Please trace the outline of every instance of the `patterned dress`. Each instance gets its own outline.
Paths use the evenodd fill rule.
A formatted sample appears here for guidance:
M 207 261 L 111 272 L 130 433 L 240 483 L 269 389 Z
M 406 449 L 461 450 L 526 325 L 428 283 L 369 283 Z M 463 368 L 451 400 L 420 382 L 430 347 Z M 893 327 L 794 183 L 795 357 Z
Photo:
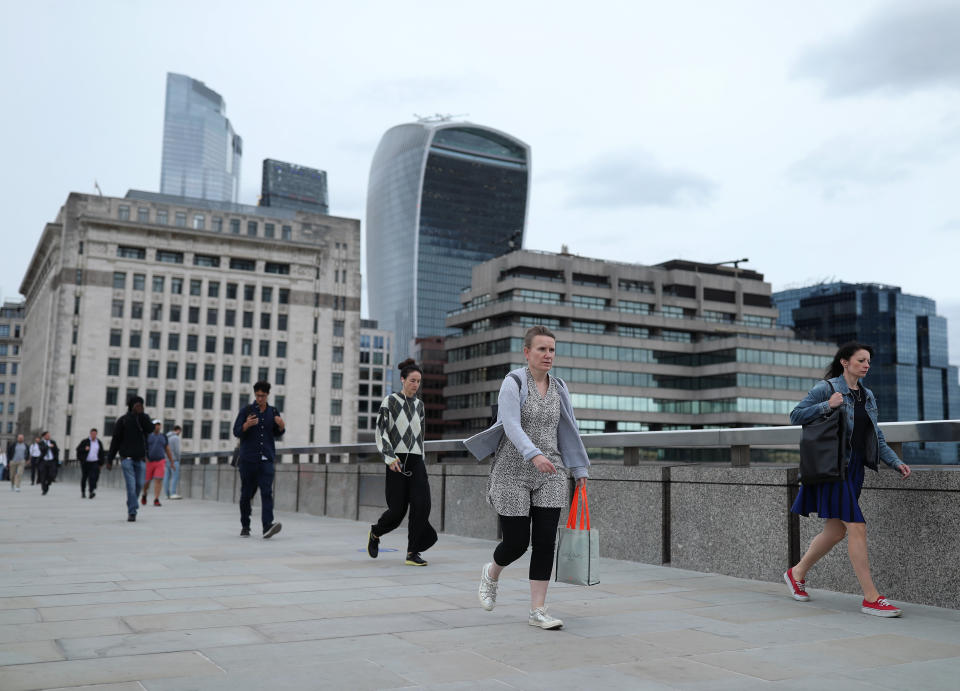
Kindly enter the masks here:
M 494 456 L 488 481 L 488 501 L 500 516 L 529 516 L 531 506 L 547 508 L 561 508 L 565 506 L 568 492 L 566 474 L 558 448 L 557 429 L 560 420 L 561 402 L 555 377 L 550 376 L 546 396 L 542 397 L 528 368 L 526 372 L 528 394 L 521 409 L 521 427 L 536 447 L 554 464 L 558 472 L 553 474 L 544 473 L 536 469 L 532 460 L 524 460 L 514 445 L 505 434 Z

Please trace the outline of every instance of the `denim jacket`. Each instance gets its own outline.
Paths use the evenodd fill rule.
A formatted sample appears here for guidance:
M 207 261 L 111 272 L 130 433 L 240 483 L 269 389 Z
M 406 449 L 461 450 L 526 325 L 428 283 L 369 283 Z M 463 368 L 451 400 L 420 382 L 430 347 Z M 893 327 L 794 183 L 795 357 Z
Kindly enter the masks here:
M 828 401 L 832 393 L 828 381 L 838 393 L 843 394 L 844 432 L 846 447 L 850 448 L 854 423 L 854 410 L 855 398 L 842 375 L 831 379 L 818 382 L 790 414 L 791 425 L 803 425 L 831 412 Z M 860 382 L 860 388 L 866 397 L 865 408 L 872 423 L 875 434 L 867 436 L 864 464 L 874 470 L 878 470 L 878 459 L 882 461 L 892 468 L 896 468 L 903 464 L 894 451 L 887 445 L 883 432 L 877 427 L 878 411 L 876 400 L 872 392 Z

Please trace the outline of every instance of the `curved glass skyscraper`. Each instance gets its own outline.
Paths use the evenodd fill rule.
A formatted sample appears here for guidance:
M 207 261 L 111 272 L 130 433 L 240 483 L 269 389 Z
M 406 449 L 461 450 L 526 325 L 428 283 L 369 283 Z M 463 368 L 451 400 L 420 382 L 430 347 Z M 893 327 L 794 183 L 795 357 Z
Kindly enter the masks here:
M 371 318 L 379 320 L 381 328 L 394 330 L 394 357 L 406 356 L 412 338 L 441 336 L 458 331 L 445 328 L 446 313 L 460 307 L 459 293 L 470 286 L 473 266 L 522 246 L 528 203 L 530 149 L 527 144 L 503 132 L 470 123 L 420 122 L 395 126 L 385 133 L 375 153 L 370 172 L 366 218 L 367 287 Z
M 161 193 L 194 198 L 220 201 L 237 202 L 239 195 L 242 138 L 235 134 L 230 122 L 225 115 L 225 103 L 221 96 L 201 82 L 184 75 L 167 73 L 161 179 Z

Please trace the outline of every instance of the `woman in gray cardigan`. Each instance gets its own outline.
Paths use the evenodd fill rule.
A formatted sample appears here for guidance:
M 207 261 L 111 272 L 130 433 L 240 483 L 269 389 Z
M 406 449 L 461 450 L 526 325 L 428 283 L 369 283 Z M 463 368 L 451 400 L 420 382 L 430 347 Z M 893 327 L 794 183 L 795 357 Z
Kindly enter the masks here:
M 523 352 L 529 366 L 510 372 L 501 386 L 498 401 L 498 423 L 483 435 L 486 447 L 467 444 L 469 450 L 481 458 L 496 447 L 488 482 L 487 500 L 498 513 L 503 538 L 493 553 L 493 560 L 482 568 L 479 597 L 482 607 L 488 611 L 494 609 L 499 576 L 502 570 L 521 556 L 532 543 L 529 572 L 531 601 L 528 624 L 544 629 L 561 628 L 562 621 L 547 614 L 545 600 L 554 558 L 555 540 L 560 514 L 568 496 L 567 478 L 562 469 L 570 471 L 579 486 L 586 484 L 589 462 L 579 434 L 569 394 L 563 381 L 549 375 L 555 355 L 555 337 L 545 326 L 534 326 L 525 334 Z

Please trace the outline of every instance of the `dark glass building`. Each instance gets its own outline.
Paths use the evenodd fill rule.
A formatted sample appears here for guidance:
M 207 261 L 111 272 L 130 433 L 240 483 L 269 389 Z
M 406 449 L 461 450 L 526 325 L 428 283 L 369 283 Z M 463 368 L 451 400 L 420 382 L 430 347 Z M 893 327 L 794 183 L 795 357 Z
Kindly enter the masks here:
M 874 346 L 873 365 L 865 381 L 878 397 L 880 421 L 940 420 L 960 418 L 960 384 L 958 380 L 958 368 L 948 364 L 947 320 L 936 314 L 936 302 L 930 298 L 904 294 L 899 287 L 874 284 L 855 284 L 836 282 L 773 293 L 773 301 L 780 311 L 780 324 L 793 327 L 798 337 L 831 341 L 839 345 L 853 340 Z M 905 461 L 918 463 L 958 462 L 956 444 L 905 445 Z
M 260 206 L 291 208 L 315 213 L 328 214 L 329 210 L 327 183 L 327 175 L 325 171 L 271 159 L 264 159 L 263 164 Z
M 414 338 L 443 336 L 453 331 L 445 326 L 446 313 L 460 307 L 460 292 L 470 287 L 473 266 L 522 246 L 527 210 L 531 150 L 525 143 L 504 133 L 477 124 L 445 122 L 406 123 L 386 131 L 372 161 L 369 182 L 366 221 L 367 284 L 371 317 L 395 334 L 395 363 L 408 355 Z
M 184 75 L 167 73 L 160 191 L 164 194 L 208 200 L 238 202 L 242 151 L 242 138 L 235 134 L 229 119 L 225 116 L 225 104 L 222 97 L 203 83 Z

